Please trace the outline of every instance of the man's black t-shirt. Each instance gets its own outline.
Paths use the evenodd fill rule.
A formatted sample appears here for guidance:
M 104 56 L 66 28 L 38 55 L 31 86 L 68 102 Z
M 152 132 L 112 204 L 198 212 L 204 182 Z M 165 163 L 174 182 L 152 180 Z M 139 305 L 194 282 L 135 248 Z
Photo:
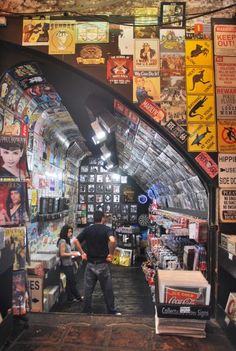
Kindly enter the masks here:
M 109 237 L 114 235 L 113 234 L 112 229 L 107 226 L 103 224 L 93 224 L 95 225 L 91 225 L 83 230 L 77 237 L 80 243 L 86 242 L 88 261 L 93 262 L 105 262 L 106 258 L 109 253 L 109 246 L 108 248 Z

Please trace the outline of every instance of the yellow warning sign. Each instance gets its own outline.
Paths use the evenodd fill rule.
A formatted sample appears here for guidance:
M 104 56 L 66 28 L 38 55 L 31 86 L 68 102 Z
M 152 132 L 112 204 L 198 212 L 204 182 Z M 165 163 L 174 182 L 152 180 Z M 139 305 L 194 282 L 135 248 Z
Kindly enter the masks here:
M 215 124 L 200 124 L 192 123 L 187 125 L 187 127 L 189 135 L 188 140 L 188 151 L 191 152 L 198 152 L 202 151 L 211 152 L 216 152 L 217 150 L 216 133 L 216 128 Z
M 214 92 L 214 78 L 213 69 L 209 67 L 200 67 L 198 68 L 186 68 L 186 76 L 187 94 L 213 94 Z
M 215 121 L 215 104 L 214 100 L 215 100 L 213 95 L 188 95 L 187 98 L 187 119 L 188 123 L 192 123 L 201 122 L 203 123 L 208 122 L 214 123 Z
M 185 58 L 186 64 L 186 66 L 213 66 L 212 45 L 212 44 L 211 40 L 186 40 L 185 42 L 186 54 Z
M 236 153 L 236 120 L 218 120 L 218 142 L 219 152 L 224 153 Z

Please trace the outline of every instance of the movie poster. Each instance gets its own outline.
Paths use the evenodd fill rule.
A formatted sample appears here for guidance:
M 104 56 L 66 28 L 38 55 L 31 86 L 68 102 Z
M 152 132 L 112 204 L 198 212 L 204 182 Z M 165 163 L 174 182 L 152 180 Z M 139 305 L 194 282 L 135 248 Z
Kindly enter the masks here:
M 21 136 L 0 135 L 0 179 L 16 178 L 19 180 L 24 180 L 29 176 L 27 168 L 26 145 L 26 138 Z
M 22 41 L 22 45 L 25 46 L 33 46 L 48 45 L 49 37 L 49 28 L 50 20 L 49 18 L 43 19 L 31 18 L 33 19 L 23 19 Z
M 1 226 L 17 225 L 21 224 L 25 224 L 29 219 L 27 211 L 28 211 L 27 206 L 27 200 L 26 183 L 22 182 L 0 182 L 0 206 L 1 210 L 0 211 L 1 218 L 0 220 Z
M 27 313 L 28 309 L 28 302 L 29 304 L 28 298 L 28 294 L 26 288 L 27 284 L 26 271 L 24 270 L 13 271 L 13 277 L 12 298 L 12 311 L 13 315 L 24 315 Z

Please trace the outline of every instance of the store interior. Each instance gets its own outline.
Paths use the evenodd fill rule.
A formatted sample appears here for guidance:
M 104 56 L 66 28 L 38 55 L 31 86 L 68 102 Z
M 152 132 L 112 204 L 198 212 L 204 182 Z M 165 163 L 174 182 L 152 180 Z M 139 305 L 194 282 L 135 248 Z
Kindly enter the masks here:
M 0 63 L 1 83 L 1 125 L 0 140 L 15 143 L 21 138 L 24 142 L 24 174 L 16 177 L 0 175 L 1 202 L 7 202 L 7 193 L 14 187 L 20 189 L 25 206 L 23 218 L 12 224 L 5 222 L 1 227 L 2 246 L 0 260 L 1 267 L 0 276 L 5 288 L 0 294 L 3 302 L 0 336 L 5 341 L 11 314 L 20 317 L 32 313 L 65 312 L 75 313 L 73 307 L 62 308 L 65 279 L 60 273 L 56 244 L 60 229 L 64 223 L 72 224 L 76 234 L 92 223 L 94 211 L 101 210 L 107 215 L 108 225 L 112 227 L 116 235 L 118 248 L 113 259 L 115 274 L 126 274 L 137 274 L 137 268 L 145 279 L 136 278 L 149 289 L 144 294 L 151 315 L 156 313 L 152 307 L 161 303 L 155 289 L 157 270 L 179 271 L 186 270 L 201 273 L 206 282 L 204 300 L 200 305 L 208 316 L 217 317 L 233 342 L 235 323 L 233 319 L 227 323 L 225 310 L 230 293 L 234 291 L 235 269 L 218 264 L 217 257 L 228 255 L 227 251 L 221 251 L 227 236 L 233 233 L 234 221 L 227 222 L 218 219 L 218 177 L 203 167 L 201 162 L 195 161 L 199 155 L 203 158 L 200 148 L 189 152 L 190 144 L 186 131 L 182 126 L 173 135 L 167 116 L 159 121 L 145 111 L 141 104 L 131 102 L 132 94 L 129 84 L 112 86 L 104 82 L 105 68 L 90 64 L 91 70 L 76 67 L 72 55 L 48 55 L 44 46 L 21 46 L 21 32 L 16 30 L 14 39 L 11 32 L 22 26 L 22 17 L 8 17 L 8 28 L 1 28 L 1 59 Z M 25 282 L 31 299 L 30 307 L 25 299 L 22 304 L 16 294 L 16 286 Z M 210 148 L 208 154 L 212 163 L 217 167 L 218 151 Z M 24 241 L 22 259 L 16 255 L 15 246 Z M 114 49 L 118 38 L 112 33 L 113 43 L 106 50 Z M 82 262 L 77 262 L 77 269 L 82 281 Z M 205 336 L 205 330 L 198 331 L 196 335 Z M 229 265 L 234 262 L 236 255 L 232 254 Z M 213 132 L 206 130 L 204 136 Z M 222 23 L 232 23 L 224 19 Z M 66 20 L 71 19 L 66 13 Z M 99 296 L 96 303 L 101 303 Z M 205 319 L 201 327 L 205 327 Z

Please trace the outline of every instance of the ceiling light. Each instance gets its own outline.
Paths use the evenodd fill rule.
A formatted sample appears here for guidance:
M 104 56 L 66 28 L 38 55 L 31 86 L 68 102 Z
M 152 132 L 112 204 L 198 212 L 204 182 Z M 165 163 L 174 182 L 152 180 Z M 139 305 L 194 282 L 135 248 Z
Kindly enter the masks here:
M 103 128 L 109 133 L 110 133 L 115 130 L 117 123 L 115 119 L 112 114 L 108 111 L 102 111 L 104 112 L 100 113 L 98 119 Z

